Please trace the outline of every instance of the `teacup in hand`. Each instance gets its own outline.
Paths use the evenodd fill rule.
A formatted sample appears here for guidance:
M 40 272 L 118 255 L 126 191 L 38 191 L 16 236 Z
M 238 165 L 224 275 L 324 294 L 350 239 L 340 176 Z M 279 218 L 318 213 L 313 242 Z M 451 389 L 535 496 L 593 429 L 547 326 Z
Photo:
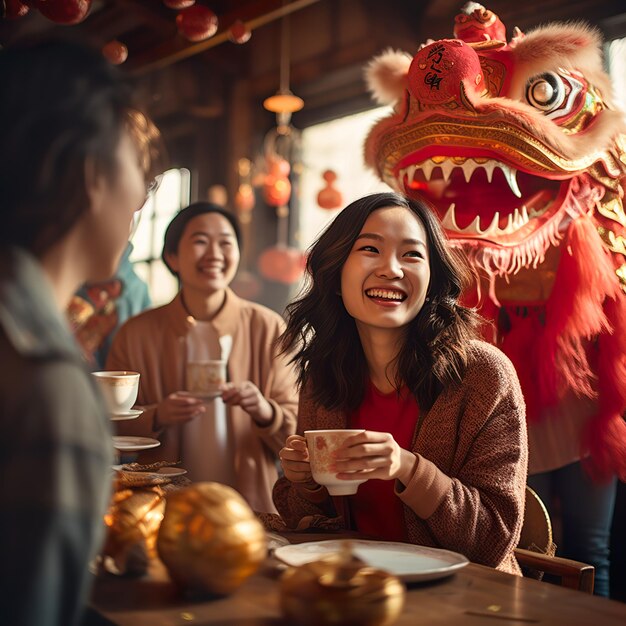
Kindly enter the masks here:
M 306 438 L 312 476 L 316 483 L 327 487 L 329 494 L 333 496 L 346 495 L 351 495 L 356 493 L 359 485 L 367 479 L 344 480 L 336 478 L 337 472 L 329 470 L 335 460 L 333 454 L 343 443 L 349 437 L 364 432 L 364 429 L 334 429 L 332 430 L 310 430 L 303 432 Z
M 91 373 L 97 381 L 105 399 L 108 409 L 110 413 L 119 415 L 128 413 L 135 403 L 137 398 L 140 375 L 138 372 L 128 371 L 99 371 Z
M 226 360 L 206 360 L 204 361 L 191 361 L 187 362 L 186 369 L 187 391 L 196 396 L 206 398 L 214 398 L 221 395 L 220 387 L 226 382 Z

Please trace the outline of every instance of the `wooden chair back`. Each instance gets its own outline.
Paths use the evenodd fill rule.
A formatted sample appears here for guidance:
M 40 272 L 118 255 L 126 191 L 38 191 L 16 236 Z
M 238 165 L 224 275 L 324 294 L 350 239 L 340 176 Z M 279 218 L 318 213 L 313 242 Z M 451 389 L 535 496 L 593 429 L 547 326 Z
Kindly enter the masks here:
M 541 579 L 544 573 L 559 579 L 562 586 L 590 593 L 593 592 L 595 568 L 588 564 L 555 556 L 556 546 L 553 541 L 552 525 L 547 509 L 535 491 L 527 485 L 524 520 L 521 536 L 515 554 L 525 576 Z

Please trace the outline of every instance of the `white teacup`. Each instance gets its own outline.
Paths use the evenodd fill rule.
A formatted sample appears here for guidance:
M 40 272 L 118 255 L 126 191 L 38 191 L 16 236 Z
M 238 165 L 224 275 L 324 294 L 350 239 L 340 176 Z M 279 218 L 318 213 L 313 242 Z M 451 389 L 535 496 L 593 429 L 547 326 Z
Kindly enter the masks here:
M 138 372 L 128 371 L 98 371 L 92 373 L 99 385 L 105 399 L 109 412 L 117 415 L 128 413 L 135 403 L 137 398 L 140 375 Z
M 221 395 L 220 386 L 226 382 L 226 360 L 205 360 L 203 361 L 188 361 L 186 365 L 186 379 L 187 391 L 200 396 L 215 397 Z
M 304 432 L 308 448 L 311 471 L 314 481 L 326 487 L 331 496 L 350 495 L 357 493 L 358 487 L 367 479 L 341 480 L 336 477 L 337 472 L 330 471 L 330 466 L 334 463 L 335 459 L 332 455 L 348 437 L 364 432 L 364 429 L 335 429 L 331 430 L 309 430 Z

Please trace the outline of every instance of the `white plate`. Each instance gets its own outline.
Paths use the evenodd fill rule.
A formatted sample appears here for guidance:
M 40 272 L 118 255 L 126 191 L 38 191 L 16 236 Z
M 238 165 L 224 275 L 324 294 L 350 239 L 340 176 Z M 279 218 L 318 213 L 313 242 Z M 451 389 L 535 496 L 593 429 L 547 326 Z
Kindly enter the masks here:
M 452 551 L 397 542 L 392 542 L 361 540 L 350 540 L 353 554 L 371 566 L 388 571 L 406 582 L 428 581 L 448 576 L 466 566 L 469 562 L 465 556 Z M 340 551 L 345 540 L 327 540 L 277 547 L 274 556 L 291 566 L 298 566 Z
M 126 420 L 135 419 L 140 416 L 144 411 L 140 409 L 132 409 L 126 412 L 114 413 L 109 414 L 112 421 L 119 421 Z
M 117 450 L 124 451 L 136 451 L 148 449 L 160 446 L 160 441 L 151 438 L 132 436 L 112 436 L 114 446 Z

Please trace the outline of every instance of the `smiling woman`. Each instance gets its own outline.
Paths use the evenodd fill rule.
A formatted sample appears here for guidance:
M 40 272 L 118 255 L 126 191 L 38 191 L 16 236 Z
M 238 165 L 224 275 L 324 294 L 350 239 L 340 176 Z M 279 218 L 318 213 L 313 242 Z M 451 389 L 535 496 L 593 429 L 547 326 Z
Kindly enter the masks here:
M 287 437 L 294 432 L 297 398 L 294 373 L 286 358 L 278 355 L 274 345 L 284 326 L 282 318 L 263 306 L 238 298 L 229 287 L 237 272 L 240 256 L 240 233 L 237 221 L 232 214 L 216 205 L 200 202 L 186 207 L 175 216 L 166 230 L 162 258 L 180 284 L 180 291 L 170 303 L 142 314 L 128 321 L 115 337 L 107 363 L 108 369 L 132 369 L 142 374 L 138 402 L 144 409 L 142 416 L 121 428 L 125 434 L 160 438 L 162 445 L 151 459 L 181 460 L 193 481 L 216 481 L 236 488 L 256 511 L 274 512 L 270 490 L 277 477 L 276 454 Z M 194 396 L 185 375 L 187 362 L 227 361 L 228 382 L 222 385 L 220 397 L 209 400 Z
M 521 573 L 513 554 L 522 525 L 527 457 L 524 406 L 518 381 L 510 361 L 499 351 L 475 338 L 476 314 L 457 303 L 468 276 L 461 258 L 449 248 L 439 223 L 427 204 L 389 193 L 367 196 L 345 208 L 311 248 L 307 266 L 309 282 L 302 296 L 287 307 L 288 325 L 281 344 L 286 352 L 294 351 L 302 385 L 297 434 L 289 438 L 280 453 L 284 474 L 274 487 L 274 502 L 288 524 L 295 528 L 304 516 L 319 514 L 337 518 L 347 527 L 381 539 L 409 542 L 459 551 L 472 560 L 514 573 Z M 313 481 L 304 431 L 340 428 L 362 429 L 347 439 L 335 453 L 332 468 L 338 480 L 365 480 L 354 496 L 331 498 L 326 488 Z

